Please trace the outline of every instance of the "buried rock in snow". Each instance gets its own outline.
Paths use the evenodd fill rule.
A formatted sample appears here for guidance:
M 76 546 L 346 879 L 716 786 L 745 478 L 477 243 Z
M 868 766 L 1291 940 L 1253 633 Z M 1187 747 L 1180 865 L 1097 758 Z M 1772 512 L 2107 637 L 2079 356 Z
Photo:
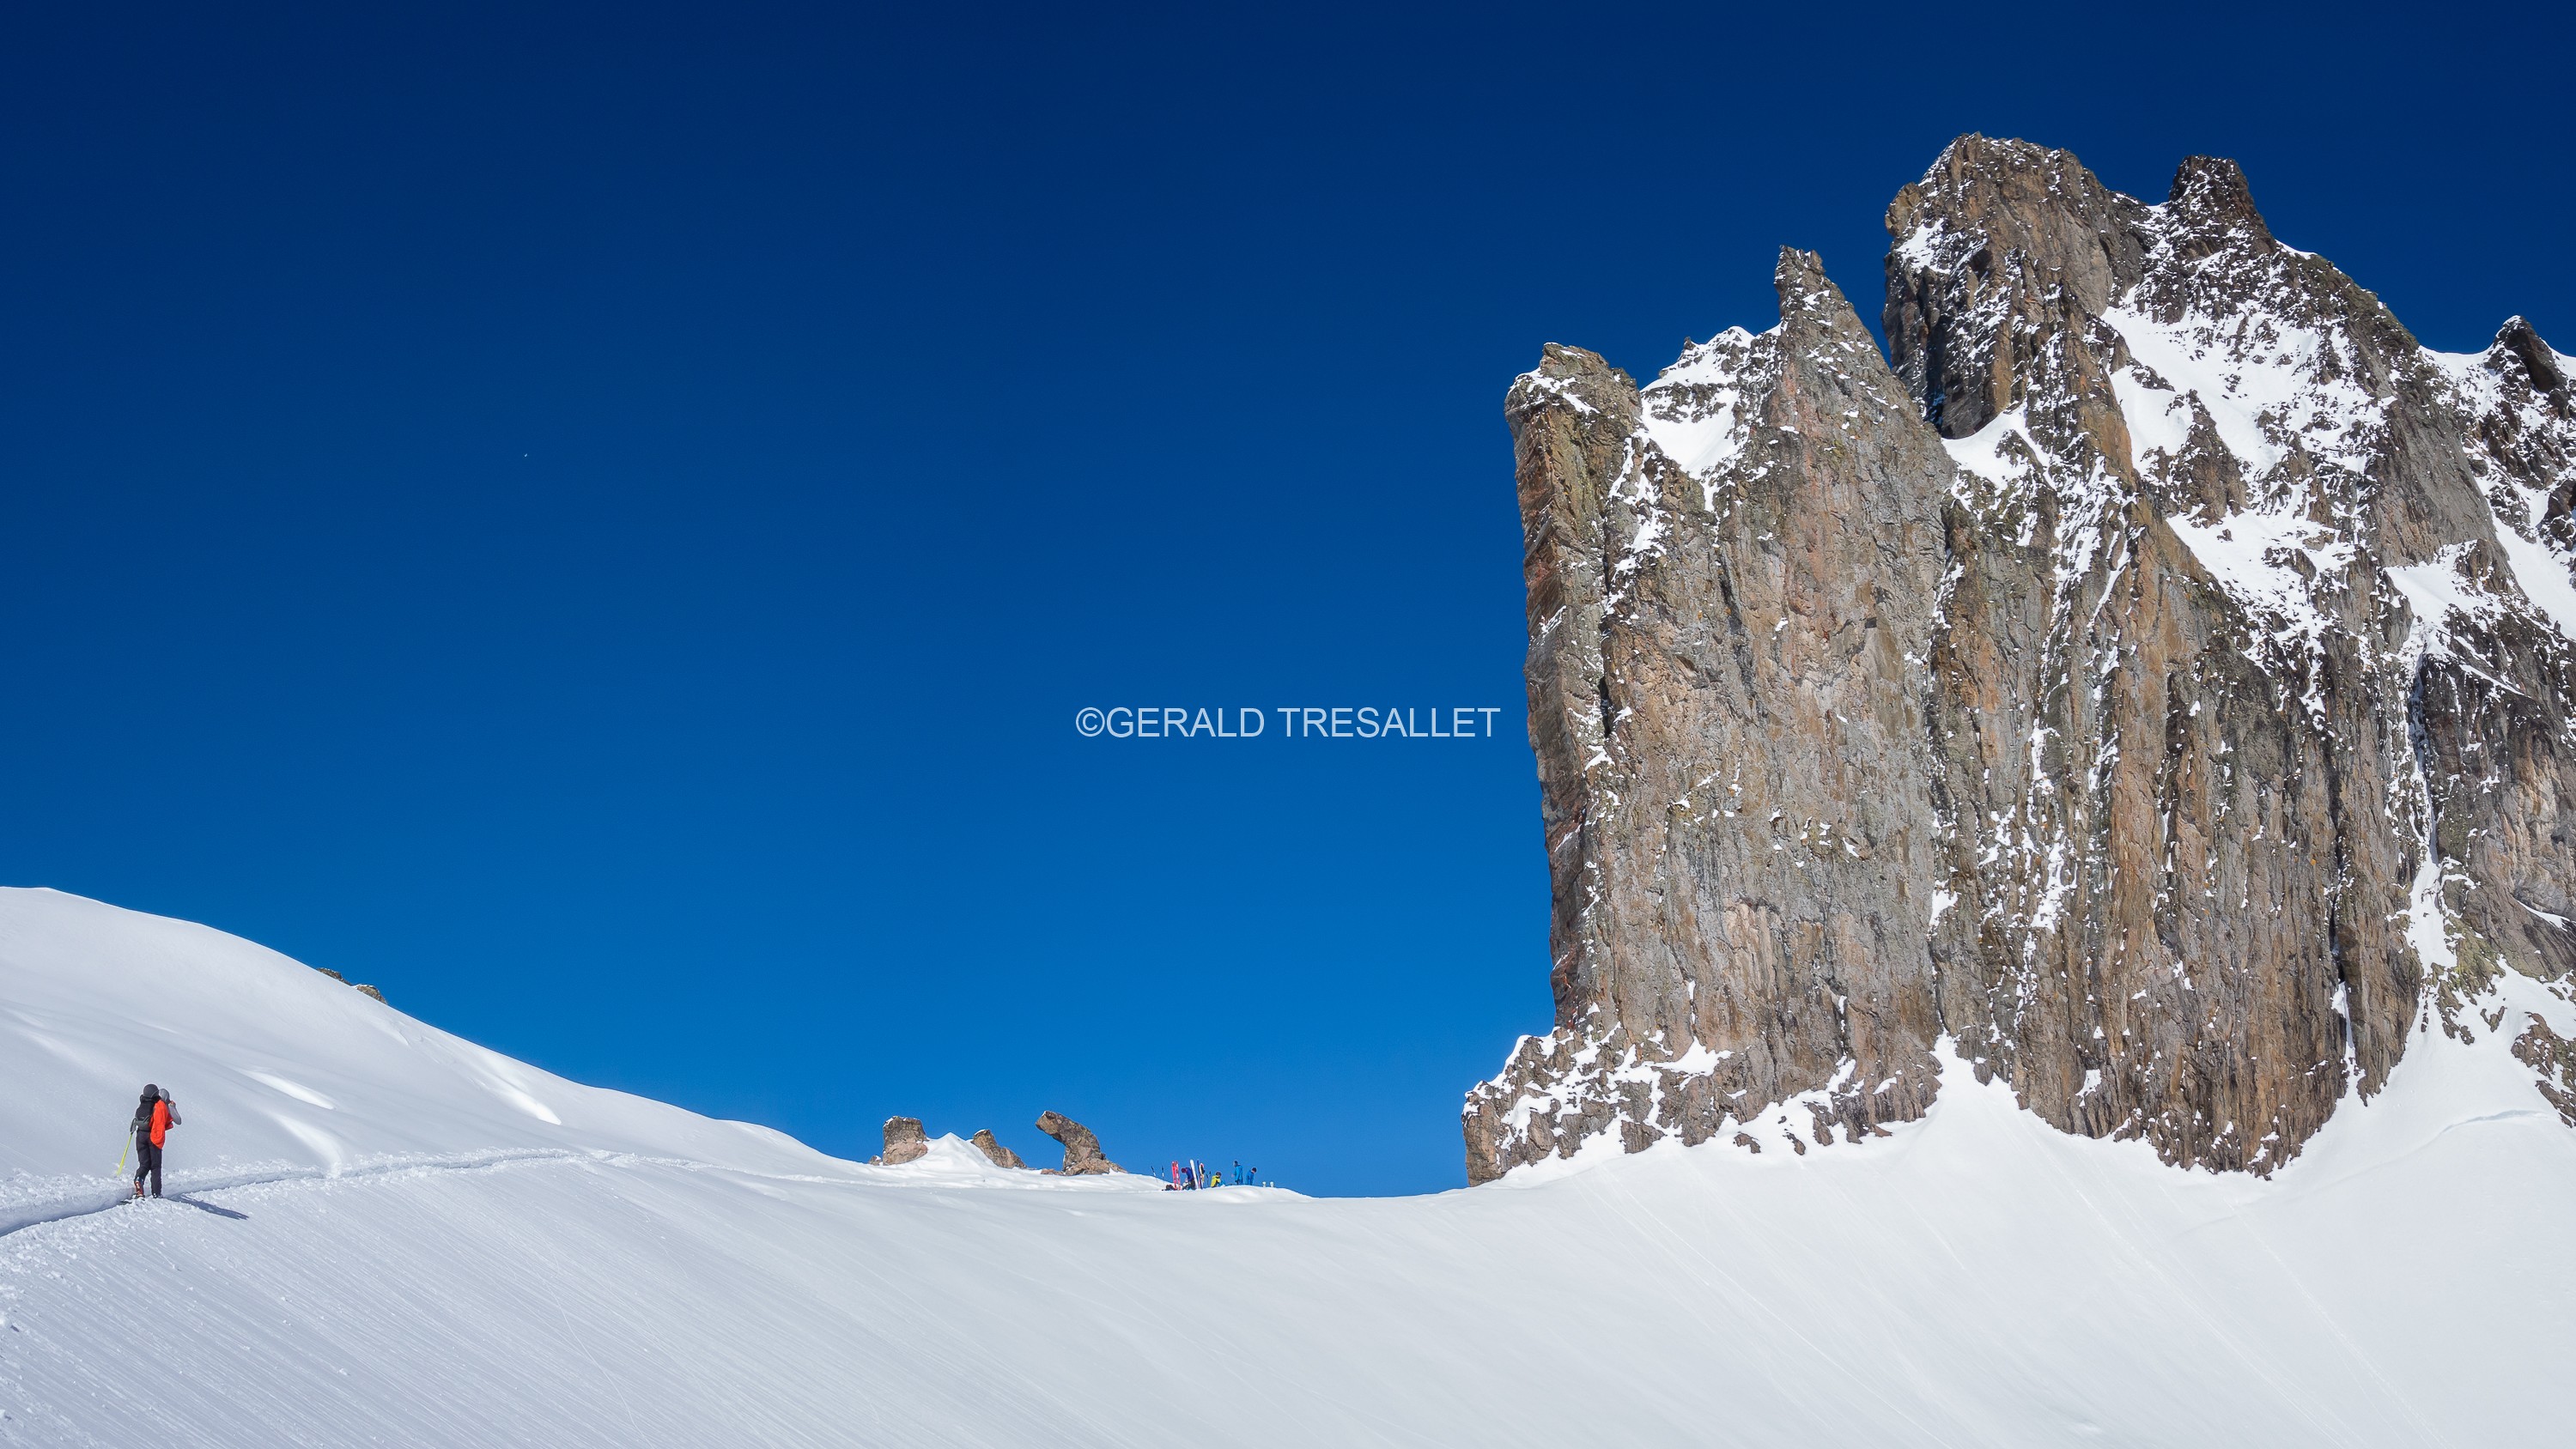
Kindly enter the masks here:
M 970 1140 L 971 1144 L 996 1166 L 1014 1169 L 1024 1169 L 1028 1166 L 1013 1150 L 1000 1143 L 989 1129 L 979 1129 Z
M 883 1130 L 884 1147 L 881 1155 L 872 1160 L 874 1165 L 897 1165 L 915 1160 L 927 1154 L 929 1147 L 921 1119 L 896 1116 L 886 1120 Z
M 342 973 L 327 967 L 314 967 L 317 972 L 341 984 L 349 985 L 355 990 L 375 1000 L 381 1004 L 385 1003 L 385 997 L 379 988 L 371 984 L 350 983 Z
M 1120 1173 L 1123 1169 L 1103 1156 L 1097 1137 L 1086 1127 L 1049 1109 L 1035 1123 L 1037 1128 L 1063 1145 L 1066 1151 L 1062 1168 L 1043 1170 L 1069 1175 Z

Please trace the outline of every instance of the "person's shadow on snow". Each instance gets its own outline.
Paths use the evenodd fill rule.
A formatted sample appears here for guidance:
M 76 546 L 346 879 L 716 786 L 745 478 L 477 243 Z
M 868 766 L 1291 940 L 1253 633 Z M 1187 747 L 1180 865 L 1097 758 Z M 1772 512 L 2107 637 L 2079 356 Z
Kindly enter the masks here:
M 247 1220 L 247 1214 L 182 1195 L 173 1194 L 167 1200 L 185 1205 L 201 1211 L 234 1220 Z

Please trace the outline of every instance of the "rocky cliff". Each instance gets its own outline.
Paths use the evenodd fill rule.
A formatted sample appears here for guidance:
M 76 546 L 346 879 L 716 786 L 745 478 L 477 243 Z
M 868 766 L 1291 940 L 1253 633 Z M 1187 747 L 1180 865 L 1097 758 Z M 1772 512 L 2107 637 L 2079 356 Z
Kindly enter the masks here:
M 1929 1107 L 1941 1042 L 2064 1131 L 2146 1139 L 2172 1163 L 2265 1172 L 2287 1160 L 2348 1094 L 2378 1091 L 2415 1030 L 2516 1030 L 2552 1104 L 2570 1105 L 2566 1043 L 2468 1010 L 2498 969 L 2565 982 L 2576 963 L 2576 416 L 2569 362 L 2514 318 L 2482 355 L 2432 353 L 2339 269 L 2273 239 L 2233 162 L 2188 159 L 2161 206 L 2109 191 L 2068 153 L 1966 136 L 1893 201 L 1883 326 L 1892 362 L 1810 254 L 1782 253 L 1777 327 L 1697 343 L 1643 389 L 1594 354 L 1552 344 L 1506 399 L 1525 531 L 1530 715 L 1552 885 L 1553 1033 L 1524 1039 L 1464 1113 L 1469 1176 L 1478 1182 L 1614 1132 L 1632 1152 L 1665 1137 L 1806 1146 L 1859 1139 Z

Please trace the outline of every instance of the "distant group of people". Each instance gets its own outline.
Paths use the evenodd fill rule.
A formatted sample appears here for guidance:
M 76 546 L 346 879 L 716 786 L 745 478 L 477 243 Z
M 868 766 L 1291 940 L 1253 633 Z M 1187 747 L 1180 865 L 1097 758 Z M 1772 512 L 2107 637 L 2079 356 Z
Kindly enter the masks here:
M 1237 1159 L 1229 1172 L 1197 1161 L 1176 1161 L 1171 1164 L 1171 1179 L 1166 1190 L 1194 1190 L 1226 1185 L 1259 1185 L 1257 1168 L 1248 1169 Z
M 136 1162 L 132 1196 L 138 1199 L 146 1195 L 145 1186 L 148 1175 L 150 1187 L 149 1196 L 156 1198 L 163 1196 L 163 1154 L 168 1130 L 182 1124 L 174 1099 L 155 1084 L 145 1084 L 132 1120 L 132 1146 Z

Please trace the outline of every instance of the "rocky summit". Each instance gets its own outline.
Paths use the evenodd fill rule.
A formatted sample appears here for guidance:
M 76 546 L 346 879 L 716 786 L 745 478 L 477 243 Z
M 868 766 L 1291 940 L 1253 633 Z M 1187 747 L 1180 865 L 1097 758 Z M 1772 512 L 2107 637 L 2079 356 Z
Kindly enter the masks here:
M 2509 1033 L 2544 1102 L 2576 1125 L 2576 1052 L 2535 1016 L 2479 1009 L 2499 971 L 2519 971 L 2568 996 L 2576 962 L 2576 366 L 2516 317 L 2481 354 L 2435 353 L 2335 265 L 2274 238 L 2234 162 L 2188 158 L 2161 205 L 2109 191 L 2068 152 L 1966 136 L 1892 202 L 1882 348 L 1811 253 L 1781 253 L 1778 326 L 1694 344 L 1644 388 L 1591 352 L 1552 344 L 1506 398 L 1525 536 L 1530 721 L 1550 869 L 1553 1032 L 1523 1039 L 1463 1114 L 1469 1177 L 1480 1182 L 1612 1135 L 1631 1152 L 1660 1141 L 1834 1146 L 1926 1112 L 1951 1054 L 2064 1132 L 2147 1141 L 2172 1164 L 2266 1173 L 2288 1160 L 2342 1103 L 2376 1094 L 2418 1033 Z

